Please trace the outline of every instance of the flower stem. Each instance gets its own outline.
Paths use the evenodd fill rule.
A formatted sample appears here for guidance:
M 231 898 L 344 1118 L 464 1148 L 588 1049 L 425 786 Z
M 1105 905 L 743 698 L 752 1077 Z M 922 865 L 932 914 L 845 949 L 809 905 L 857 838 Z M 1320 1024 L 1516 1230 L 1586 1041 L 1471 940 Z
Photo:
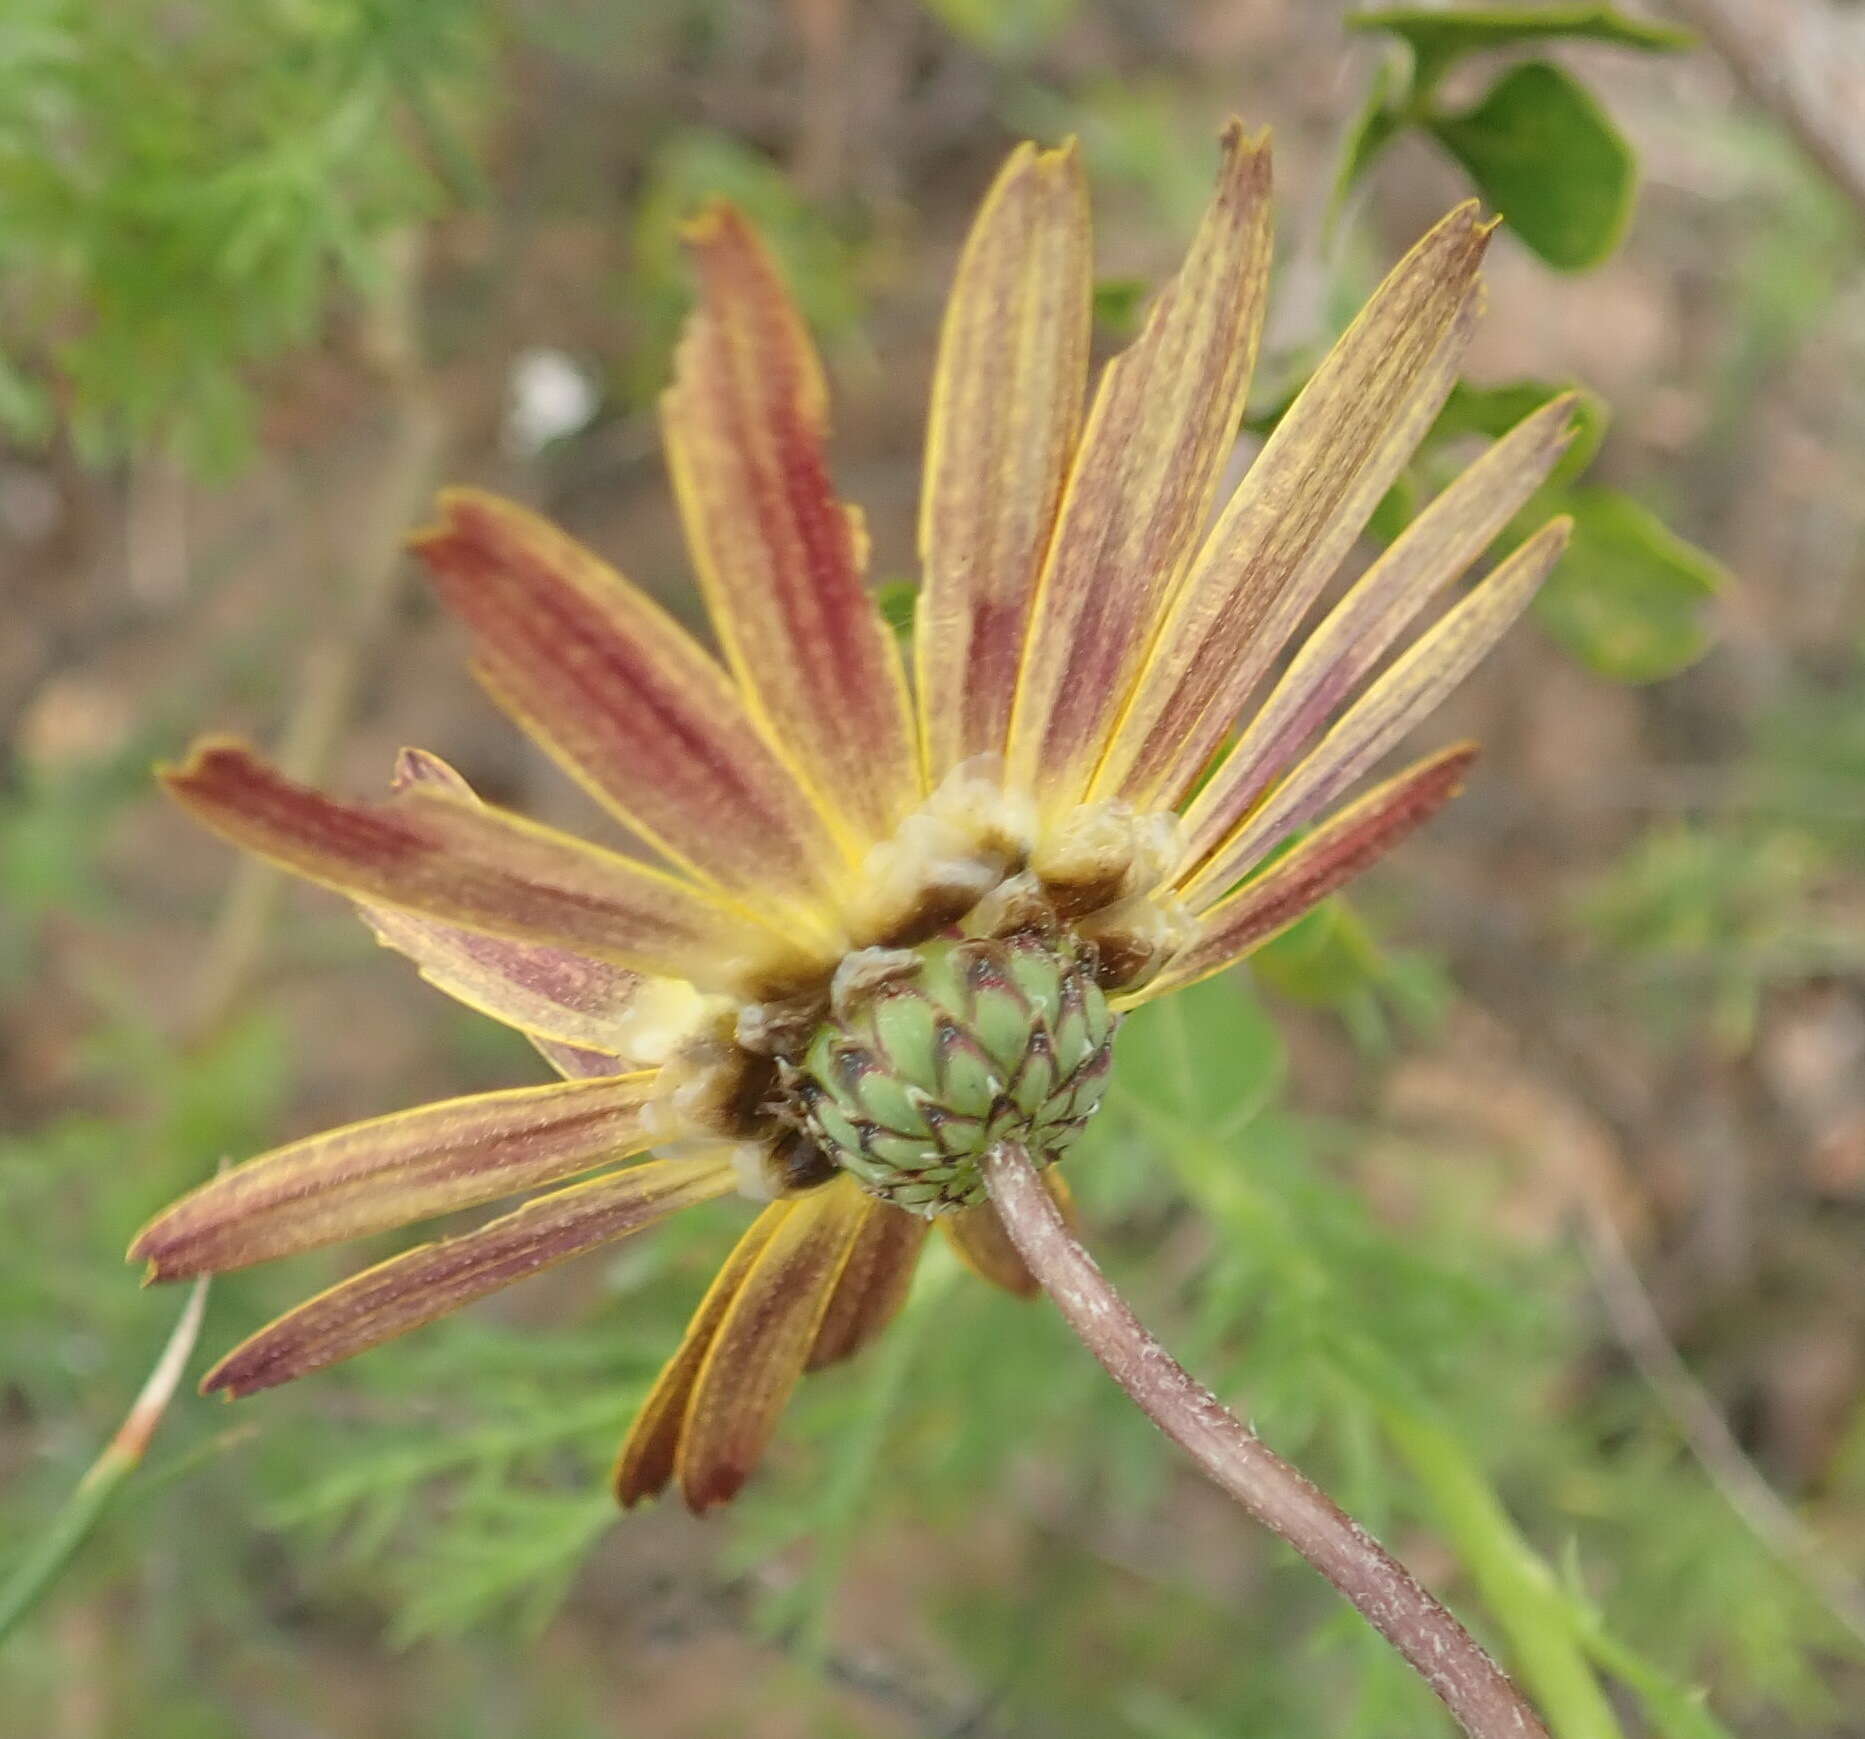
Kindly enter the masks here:
M 1026 1150 L 1013 1142 L 990 1149 L 981 1164 L 987 1187 L 1013 1244 L 1082 1342 L 1155 1424 L 1194 1459 L 1209 1478 L 1325 1576 L 1416 1670 L 1472 1739 L 1547 1739 L 1547 1729 L 1522 1694 L 1452 1614 L 1372 1537 L 1302 1473 L 1275 1453 L 1183 1369 L 1145 1328 L 1068 1227 Z

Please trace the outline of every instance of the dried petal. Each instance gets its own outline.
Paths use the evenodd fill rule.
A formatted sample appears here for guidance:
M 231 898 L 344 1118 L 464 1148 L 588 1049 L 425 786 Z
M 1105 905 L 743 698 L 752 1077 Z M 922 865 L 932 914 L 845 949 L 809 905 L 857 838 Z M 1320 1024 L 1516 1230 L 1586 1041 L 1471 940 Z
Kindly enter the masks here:
M 1089 343 L 1092 282 L 1088 199 L 1073 143 L 1043 154 L 1024 144 L 1009 159 L 974 221 L 948 302 L 930 408 L 919 542 L 924 577 L 915 624 L 920 720 L 930 783 L 973 756 L 1003 753 L 1036 576 L 1048 545 L 1082 417 Z
M 628 1235 L 680 1209 L 728 1193 L 736 1183 L 730 1166 L 716 1159 L 656 1160 L 542 1196 L 472 1233 L 425 1244 L 382 1263 L 302 1304 L 235 1349 L 203 1380 L 203 1392 L 222 1391 L 235 1398 L 269 1388 L 363 1352 L 566 1259 Z
M 611 1480 L 619 1503 L 626 1508 L 661 1492 L 673 1476 L 694 1387 L 721 1323 L 776 1229 L 794 1211 L 795 1201 L 782 1199 L 767 1206 L 745 1232 L 719 1270 L 689 1324 L 678 1350 L 663 1368 L 624 1441 Z
M 1187 862 L 1201 858 L 1250 809 L 1303 745 L 1374 666 L 1430 597 L 1459 578 L 1541 486 L 1570 441 L 1574 395 L 1563 395 L 1523 420 L 1420 513 L 1309 637 L 1268 699 L 1186 812 Z
M 413 542 L 430 567 L 437 593 L 474 633 L 479 668 L 496 699 L 572 775 L 651 844 L 692 872 L 730 892 L 775 898 L 806 909 L 827 897 L 822 871 L 834 863 L 833 845 L 805 792 L 752 724 L 729 677 L 658 604 L 556 527 L 515 505 L 476 491 L 452 489 L 441 497 L 442 523 Z
M 358 901 L 359 910 L 381 943 L 409 957 L 428 981 L 463 1004 L 538 1038 L 619 1053 L 637 1025 L 630 1016 L 645 987 L 651 1000 L 671 981 L 650 979 L 586 955 L 490 935 L 384 905 Z M 439 757 L 420 750 L 403 750 L 397 760 L 394 790 L 426 786 L 473 804 L 478 801 L 465 780 Z
M 1204 915 L 1198 937 L 1173 960 L 1170 967 L 1133 999 L 1141 1002 L 1184 988 L 1233 964 L 1311 911 L 1320 901 L 1371 866 L 1456 795 L 1477 752 L 1474 745 L 1460 744 L 1419 762 L 1342 810 L 1253 880 L 1220 901 Z
M 1543 528 L 1448 612 L 1380 677 L 1294 769 L 1180 887 L 1194 911 L 1213 900 L 1294 831 L 1319 814 L 1385 754 L 1477 665 L 1521 613 L 1566 546 L 1572 522 L 1562 517 Z
M 220 1174 L 173 1204 L 137 1237 L 129 1256 L 150 1262 L 150 1279 L 167 1280 L 233 1269 L 406 1224 L 559 1181 L 638 1152 L 648 1144 L 639 1115 L 654 1082 L 652 1073 L 640 1073 L 464 1097 L 346 1126 L 290 1144 Z
M 1097 390 L 1038 586 L 1010 727 L 1009 770 L 1013 785 L 1036 796 L 1047 814 L 1059 814 L 1082 799 L 1166 598 L 1172 593 L 1209 511 L 1247 391 L 1264 309 L 1271 238 L 1269 148 L 1233 122 L 1226 133 L 1218 187 L 1179 276 L 1158 293 L 1138 340 L 1109 365 Z
M 760 1461 L 806 1363 L 866 1212 L 862 1192 L 837 1180 L 797 1199 L 775 1227 L 727 1308 L 696 1377 L 676 1457 L 676 1472 L 688 1507 L 698 1514 L 734 1497 Z
M 1232 725 L 1239 710 L 1428 429 L 1452 385 L 1476 315 L 1478 269 L 1488 234 L 1472 202 L 1451 213 L 1402 260 L 1321 365 L 1277 427 L 1208 538 L 1167 615 L 1095 782 L 1096 796 L 1123 798 L 1142 809 L 1170 807 L 1180 801 Z
M 863 1196 L 863 1218 L 821 1322 L 805 1368 L 812 1372 L 855 1355 L 888 1326 L 905 1302 L 930 1222 L 873 1198 Z
M 690 228 L 688 238 L 700 276 L 700 301 L 676 353 L 675 382 L 662 400 L 668 457 L 696 568 L 722 645 L 753 713 L 851 845 L 851 865 L 866 848 L 888 836 L 921 793 L 908 692 L 895 641 L 862 583 L 865 538 L 834 492 L 826 464 L 827 397 L 819 362 L 772 261 L 737 211 L 717 203 Z
M 164 783 L 190 813 L 229 840 L 339 892 L 497 935 L 596 957 L 632 970 L 686 979 L 710 987 L 736 987 L 746 975 L 803 976 L 815 966 L 794 945 L 670 875 L 489 806 L 472 805 L 433 789 L 410 789 L 384 802 L 341 802 L 290 780 L 238 743 L 212 739 L 197 746 L 186 765 L 163 773 Z

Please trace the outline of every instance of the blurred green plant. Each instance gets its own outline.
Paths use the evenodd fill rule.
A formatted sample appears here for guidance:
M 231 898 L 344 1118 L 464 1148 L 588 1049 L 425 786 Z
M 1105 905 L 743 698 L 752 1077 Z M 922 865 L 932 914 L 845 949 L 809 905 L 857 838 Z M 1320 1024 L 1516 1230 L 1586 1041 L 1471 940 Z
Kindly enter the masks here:
M 386 238 L 473 191 L 477 179 L 457 131 L 462 100 L 484 56 L 483 0 L 246 0 L 236 6 L 154 0 L 12 0 L 0 16 L 0 431 L 36 444 L 63 426 L 89 464 L 161 449 L 200 469 L 225 472 L 250 448 L 262 369 L 321 332 L 347 290 L 366 291 L 380 279 Z
M 623 294 L 631 339 L 621 359 L 623 396 L 630 404 L 651 405 L 668 378 L 670 353 L 691 297 L 688 261 L 680 239 L 683 228 L 709 200 L 726 199 L 745 211 L 774 250 L 815 334 L 830 344 L 855 332 L 863 309 L 859 250 L 768 156 L 718 130 L 678 128 L 654 146 L 634 208 L 631 259 Z
M 922 0 L 928 10 L 958 37 L 996 59 L 1015 60 L 1030 55 L 1049 44 L 1077 14 L 1080 0 Z
M 1743 1054 L 1754 1039 L 1769 990 L 1777 986 L 1865 970 L 1865 938 L 1846 899 L 1846 872 L 1865 842 L 1865 647 L 1829 676 L 1793 682 L 1756 718 L 1750 743 L 1714 790 L 1694 790 L 1695 769 L 1680 770 L 1678 791 L 1653 794 L 1664 817 L 1639 832 L 1618 860 L 1593 877 L 1572 903 L 1568 916 L 1606 978 L 1632 995 L 1642 1023 L 1672 1045 L 1704 1032 L 1723 1055 Z
M 1635 153 L 1595 98 L 1577 78 L 1556 63 L 1534 59 L 1508 68 L 1469 108 L 1449 111 L 1440 102 L 1440 87 L 1448 71 L 1467 57 L 1552 41 L 1593 41 L 1647 51 L 1674 51 L 1691 43 L 1688 33 L 1628 17 L 1605 4 L 1461 8 L 1412 6 L 1361 11 L 1348 17 L 1349 28 L 1394 36 L 1403 52 L 1382 62 L 1346 145 L 1336 189 L 1342 200 L 1394 140 L 1410 129 L 1431 137 L 1462 165 L 1480 194 L 1542 260 L 1559 270 L 1574 271 L 1597 265 L 1615 249 L 1631 216 L 1636 184 Z

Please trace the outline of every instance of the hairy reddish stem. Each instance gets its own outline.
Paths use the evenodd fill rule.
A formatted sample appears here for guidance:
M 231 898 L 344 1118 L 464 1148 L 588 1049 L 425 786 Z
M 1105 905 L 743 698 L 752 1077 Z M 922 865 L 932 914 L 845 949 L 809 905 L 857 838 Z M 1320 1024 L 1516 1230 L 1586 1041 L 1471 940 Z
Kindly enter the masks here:
M 1517 1688 L 1453 1615 L 1386 1550 L 1301 1472 L 1280 1457 L 1184 1370 L 1145 1328 L 1073 1234 L 1022 1146 L 1005 1142 L 983 1158 L 983 1177 L 1013 1244 L 1083 1343 L 1155 1424 L 1195 1460 L 1208 1477 L 1324 1575 L 1417 1671 L 1472 1739 L 1548 1739 L 1546 1727 Z

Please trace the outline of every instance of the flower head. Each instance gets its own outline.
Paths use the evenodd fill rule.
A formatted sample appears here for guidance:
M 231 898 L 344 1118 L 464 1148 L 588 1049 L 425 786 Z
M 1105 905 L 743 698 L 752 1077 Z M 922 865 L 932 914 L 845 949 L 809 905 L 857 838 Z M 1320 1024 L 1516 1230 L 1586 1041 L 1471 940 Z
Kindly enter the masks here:
M 662 406 L 669 463 L 721 660 L 620 574 L 528 511 L 470 490 L 451 491 L 414 546 L 473 642 L 476 672 L 494 698 L 658 860 L 598 847 L 484 804 L 435 756 L 405 751 L 386 800 L 348 803 L 299 786 L 237 744 L 210 740 L 165 779 L 181 804 L 220 834 L 342 894 L 437 987 L 530 1035 L 564 1081 L 441 1103 L 297 1142 L 219 1176 L 163 1213 L 133 1245 L 158 1279 L 221 1271 L 534 1190 L 514 1212 L 391 1258 L 288 1313 L 225 1358 L 205 1386 L 241 1396 L 323 1367 L 692 1203 L 740 1190 L 766 1203 L 727 1260 L 624 1446 L 616 1483 L 625 1503 L 677 1482 L 696 1510 L 730 1498 L 755 1466 L 800 1375 L 858 1351 L 901 1306 L 923 1238 L 937 1226 L 981 1274 L 1017 1292 L 1034 1289 L 979 1183 L 978 1157 L 1000 1140 L 1054 1161 L 1101 1099 L 1121 1012 L 1237 962 L 1377 857 L 1453 795 L 1475 751 L 1452 747 L 1334 806 L 1496 641 L 1557 559 L 1566 527 L 1539 531 L 1389 659 L 1423 609 L 1466 572 L 1545 479 L 1567 441 L 1567 403 L 1535 412 L 1425 508 L 1276 670 L 1278 660 L 1445 400 L 1478 310 L 1486 228 L 1470 205 L 1452 212 L 1403 259 L 1291 406 L 1227 505 L 1212 519 L 1262 327 L 1270 246 L 1268 146 L 1232 124 L 1214 194 L 1183 267 L 1087 396 L 1091 279 L 1085 193 L 1075 150 L 1015 152 L 991 190 L 964 250 L 941 341 L 927 447 L 912 680 L 864 585 L 865 530 L 829 480 L 823 374 L 772 262 L 737 212 L 715 205 L 689 229 L 700 293 Z

